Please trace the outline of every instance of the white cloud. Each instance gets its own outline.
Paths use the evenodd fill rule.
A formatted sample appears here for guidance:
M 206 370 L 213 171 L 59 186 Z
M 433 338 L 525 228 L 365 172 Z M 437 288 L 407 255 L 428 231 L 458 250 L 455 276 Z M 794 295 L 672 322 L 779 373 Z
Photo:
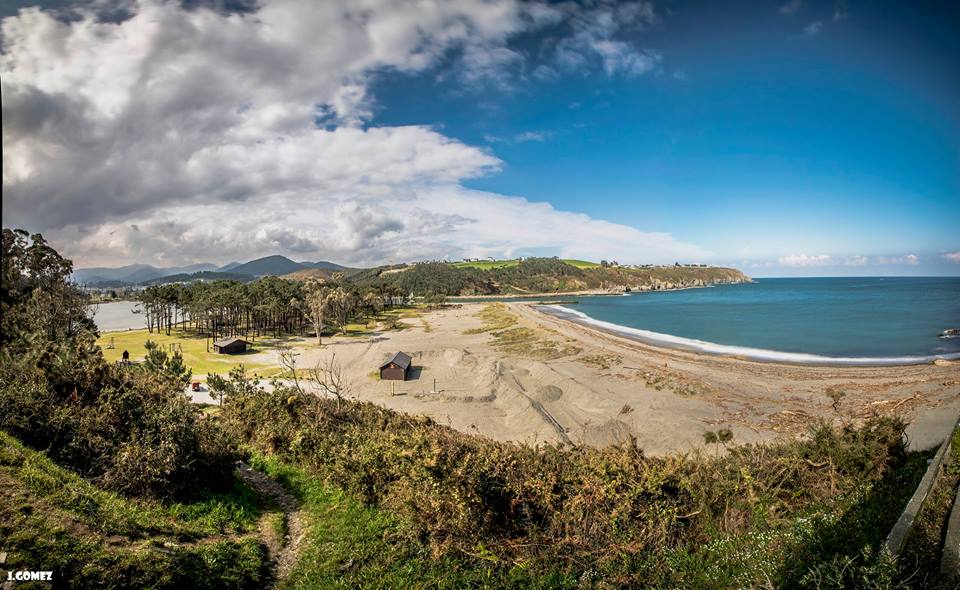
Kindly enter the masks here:
M 784 266 L 797 267 L 823 266 L 833 264 L 835 260 L 829 255 L 820 255 L 793 254 L 778 258 L 778 263 Z
M 874 260 L 876 264 L 883 265 L 911 265 L 911 266 L 919 264 L 919 258 L 913 254 L 905 254 L 907 255 L 889 257 L 883 256 L 877 256 Z
M 253 217 L 236 215 L 236 208 L 228 203 L 176 206 L 164 215 L 131 219 L 119 223 L 107 222 L 90 235 L 72 226 L 53 234 L 63 242 L 76 242 L 77 248 L 88 253 L 90 265 L 115 256 L 164 264 L 185 260 L 221 258 L 244 259 L 278 251 L 300 259 L 324 258 L 355 265 L 447 257 L 503 257 L 546 250 L 562 256 L 660 261 L 703 259 L 711 254 L 697 247 L 674 240 L 669 234 L 648 232 L 570 212 L 556 210 L 551 205 L 448 185 L 429 188 L 410 198 L 343 200 L 326 210 L 301 208 L 294 200 L 275 197 Z
M 869 258 L 865 256 L 856 255 L 845 259 L 844 264 L 848 266 L 864 266 L 868 264 Z
M 0 55 L 4 129 L 3 223 L 41 230 L 80 265 L 138 261 L 168 263 L 245 258 L 279 252 L 299 258 L 330 258 L 353 264 L 460 255 L 505 255 L 526 249 L 548 250 L 565 255 L 657 262 L 706 257 L 709 253 L 664 235 L 554 209 L 550 204 L 465 189 L 463 180 L 497 172 L 503 164 L 496 156 L 424 126 L 367 127 L 376 101 L 368 91 L 378 71 L 423 72 L 455 54 L 465 80 L 503 82 L 502 74 L 523 58 L 507 45 L 512 36 L 567 19 L 577 40 L 564 47 L 598 57 L 609 73 L 641 74 L 659 59 L 612 38 L 624 25 L 650 23 L 653 8 L 647 3 L 600 5 L 578 15 L 571 8 L 508 0 L 463 0 L 452 4 L 374 0 L 315 2 L 272 0 L 251 13 L 227 14 L 206 8 L 182 9 L 177 2 L 142 0 L 131 3 L 131 18 L 107 23 L 88 10 L 64 22 L 39 9 L 28 9 L 2 22 L 3 51 Z M 546 140 L 546 132 L 527 132 L 514 141 Z
M 913 254 L 908 254 L 900 256 L 876 256 L 872 258 L 863 255 L 843 256 L 835 256 L 824 254 L 818 255 L 793 254 L 778 258 L 777 262 L 781 265 L 790 267 L 843 266 L 862 267 L 870 264 L 879 265 L 908 265 L 913 266 L 919 264 L 919 257 Z
M 584 12 L 574 5 L 566 5 L 566 10 L 578 11 L 569 20 L 573 33 L 556 44 L 555 54 L 558 65 L 569 70 L 577 70 L 589 67 L 592 59 L 599 58 L 607 75 L 640 75 L 654 70 L 663 58 L 659 52 L 649 49 L 640 49 L 616 36 L 622 32 L 634 29 L 641 29 L 657 21 L 652 3 L 646 2 L 625 2 L 620 3 L 600 3 Z
M 824 25 L 822 21 L 813 21 L 806 26 L 803 31 L 805 35 L 812 36 L 818 35 L 822 30 Z
M 553 135 L 552 132 L 546 131 L 528 131 L 515 135 L 514 140 L 521 143 L 528 142 L 542 142 L 547 140 Z
M 790 0 L 790 1 L 780 6 L 779 10 L 781 14 L 786 15 L 790 15 L 796 13 L 801 8 L 803 4 L 802 0 Z
M 950 252 L 942 254 L 942 258 L 951 262 L 960 263 L 960 251 L 955 252 Z

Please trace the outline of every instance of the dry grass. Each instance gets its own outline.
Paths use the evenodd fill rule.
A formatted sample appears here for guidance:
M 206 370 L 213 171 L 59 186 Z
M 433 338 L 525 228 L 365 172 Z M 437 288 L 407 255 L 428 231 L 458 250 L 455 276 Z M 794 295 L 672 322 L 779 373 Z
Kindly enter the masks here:
M 551 332 L 543 329 L 518 326 L 518 318 L 503 303 L 491 303 L 486 305 L 475 315 L 484 321 L 482 327 L 466 330 L 464 334 L 474 334 L 491 333 L 493 346 L 501 352 L 518 356 L 542 360 L 551 360 L 577 354 L 582 350 L 551 336 Z
M 596 354 L 580 356 L 575 360 L 589 367 L 604 370 L 610 369 L 612 367 L 622 365 L 624 359 L 620 356 L 615 354 L 604 353 Z

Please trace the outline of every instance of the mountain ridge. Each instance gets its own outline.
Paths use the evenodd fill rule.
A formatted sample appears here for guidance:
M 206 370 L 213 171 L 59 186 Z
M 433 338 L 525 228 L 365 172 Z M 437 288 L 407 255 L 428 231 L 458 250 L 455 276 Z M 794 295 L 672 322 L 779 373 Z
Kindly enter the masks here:
M 251 277 L 271 275 L 280 276 L 307 269 L 320 269 L 335 272 L 349 269 L 349 267 L 327 261 L 307 261 L 297 262 L 281 255 L 273 255 L 242 262 L 236 261 L 220 266 L 207 262 L 171 267 L 161 267 L 140 263 L 114 267 L 91 267 L 74 269 L 73 280 L 78 283 L 87 285 L 106 283 L 113 285 L 131 284 L 131 285 L 155 282 L 166 277 L 183 275 L 187 276 L 199 273 L 226 273 Z

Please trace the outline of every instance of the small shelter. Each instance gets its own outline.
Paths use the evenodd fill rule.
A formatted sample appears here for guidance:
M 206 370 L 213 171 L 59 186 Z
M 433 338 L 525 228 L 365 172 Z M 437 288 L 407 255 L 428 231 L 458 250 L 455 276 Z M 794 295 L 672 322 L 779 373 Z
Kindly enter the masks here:
M 411 365 L 411 357 L 403 352 L 398 352 L 380 366 L 380 380 L 397 380 L 406 381 Z
M 222 354 L 236 354 L 246 352 L 247 347 L 250 343 L 240 338 L 228 338 L 215 341 L 213 344 L 215 352 Z

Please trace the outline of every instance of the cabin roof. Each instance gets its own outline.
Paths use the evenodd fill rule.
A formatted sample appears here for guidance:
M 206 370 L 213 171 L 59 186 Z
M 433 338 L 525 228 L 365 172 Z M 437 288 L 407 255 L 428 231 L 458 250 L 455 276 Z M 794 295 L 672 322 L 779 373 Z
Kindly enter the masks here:
M 235 343 L 239 343 L 250 344 L 250 343 L 240 338 L 232 337 L 234 338 L 229 338 L 218 340 L 214 342 L 214 346 L 222 347 L 224 346 L 228 346 Z
M 410 366 L 412 360 L 410 356 L 402 352 L 398 352 L 383 363 L 380 368 L 382 369 L 386 367 L 391 363 L 393 363 L 397 365 L 401 368 L 405 370 Z

